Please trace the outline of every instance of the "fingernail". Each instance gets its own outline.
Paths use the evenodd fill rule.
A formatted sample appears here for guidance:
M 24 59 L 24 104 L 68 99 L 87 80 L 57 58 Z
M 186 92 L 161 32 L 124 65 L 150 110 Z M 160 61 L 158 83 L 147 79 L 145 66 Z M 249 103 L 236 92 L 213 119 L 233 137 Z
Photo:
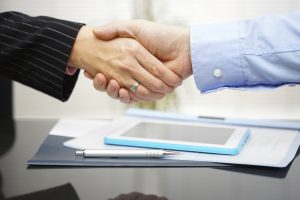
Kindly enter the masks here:
M 102 85 L 102 81 L 99 79 L 95 79 L 95 81 L 96 81 L 98 85 Z

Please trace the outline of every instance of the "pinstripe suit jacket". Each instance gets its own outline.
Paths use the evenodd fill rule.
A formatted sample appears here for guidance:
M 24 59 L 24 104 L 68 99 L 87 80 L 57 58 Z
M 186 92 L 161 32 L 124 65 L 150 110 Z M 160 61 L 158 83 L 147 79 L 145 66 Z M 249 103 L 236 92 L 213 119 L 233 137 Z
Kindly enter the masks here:
M 31 17 L 21 13 L 15 12 L 5 12 L 0 14 L 0 76 L 14 80 L 38 90 L 63 101 L 68 99 L 78 78 L 79 70 L 72 76 L 65 74 L 66 68 L 72 48 L 74 42 L 79 30 L 83 24 L 71 22 L 43 16 L 35 17 Z

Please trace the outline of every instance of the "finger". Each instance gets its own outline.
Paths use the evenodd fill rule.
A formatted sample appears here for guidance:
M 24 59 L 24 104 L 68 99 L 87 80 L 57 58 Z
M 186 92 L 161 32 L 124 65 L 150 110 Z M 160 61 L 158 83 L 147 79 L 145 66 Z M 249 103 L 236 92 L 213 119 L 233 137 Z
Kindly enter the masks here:
M 140 64 L 137 60 L 132 59 L 130 65 L 132 66 L 126 66 L 132 68 L 127 70 L 131 71 L 131 75 L 134 80 L 133 81 L 132 79 L 133 82 L 129 82 L 129 84 L 133 84 L 135 81 L 134 82 L 135 79 L 137 81 L 149 90 L 154 92 L 163 93 L 169 93 L 173 91 L 174 89 L 175 88 L 168 85 L 159 79 L 154 76 L 143 67 Z M 149 58 L 148 54 L 144 56 L 146 57 L 145 59 Z M 130 89 L 130 85 L 127 85 L 126 88 Z
M 122 103 L 129 104 L 131 101 L 131 99 L 129 91 L 124 88 L 121 88 L 119 91 L 119 99 Z
M 158 100 L 164 97 L 164 94 L 156 92 L 153 92 L 143 86 L 144 85 L 139 84 L 139 85 L 135 93 L 134 94 L 139 97 L 143 99 L 151 101 L 156 100 Z
M 136 57 L 142 66 L 154 76 L 170 86 L 174 86 L 176 87 L 181 85 L 182 83 L 182 78 L 175 73 L 150 53 L 149 52 L 149 51 L 144 48 L 140 48 L 140 50 L 136 52 Z
M 111 97 L 115 99 L 117 99 L 119 96 L 120 85 L 119 84 L 116 80 L 112 79 L 111 79 L 108 84 L 107 89 L 107 94 Z
M 94 77 L 86 71 L 84 71 L 84 76 L 89 79 L 92 80 L 94 79 Z
M 93 84 L 94 88 L 99 91 L 105 91 L 107 87 L 108 81 L 107 79 L 103 74 L 99 73 L 94 77 Z
M 136 94 L 131 91 L 129 92 L 130 96 L 130 97 L 133 101 L 138 102 L 149 102 L 152 100 L 148 99 L 141 97 L 137 96 Z

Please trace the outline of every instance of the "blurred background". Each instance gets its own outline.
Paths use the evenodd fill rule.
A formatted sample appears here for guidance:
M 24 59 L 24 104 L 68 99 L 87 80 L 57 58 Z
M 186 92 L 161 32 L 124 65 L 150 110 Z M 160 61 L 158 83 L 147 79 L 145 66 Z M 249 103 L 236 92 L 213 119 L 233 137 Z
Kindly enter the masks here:
M 32 16 L 45 15 L 67 20 L 81 22 L 91 25 L 103 25 L 113 20 L 142 18 L 167 24 L 173 24 L 187 26 L 191 23 L 212 23 L 256 17 L 271 13 L 283 13 L 300 10 L 300 0 L 190 0 L 83 0 L 0 0 L 0 12 L 7 11 L 19 11 Z M 193 77 L 190 77 L 184 84 L 175 91 L 176 97 L 171 104 L 163 99 L 156 104 L 159 110 L 163 104 L 168 104 L 167 110 L 190 114 L 214 116 L 253 118 L 294 119 L 300 119 L 300 86 L 292 87 L 287 86 L 272 90 L 256 91 L 248 91 L 226 90 L 203 95 L 196 88 Z M 92 82 L 84 77 L 82 72 L 69 101 L 64 103 L 18 83 L 13 82 L 13 102 L 15 118 L 114 118 L 122 115 L 128 106 L 110 98 L 106 94 L 95 91 L 92 86 Z

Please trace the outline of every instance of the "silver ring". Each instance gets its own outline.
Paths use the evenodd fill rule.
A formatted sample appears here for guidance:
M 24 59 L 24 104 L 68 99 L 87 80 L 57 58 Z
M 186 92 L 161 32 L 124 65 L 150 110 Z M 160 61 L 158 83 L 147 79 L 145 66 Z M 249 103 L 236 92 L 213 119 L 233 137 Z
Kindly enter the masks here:
M 134 94 L 137 90 L 137 86 L 138 88 L 139 84 L 138 82 L 133 83 L 135 84 L 131 84 L 130 89 Z

